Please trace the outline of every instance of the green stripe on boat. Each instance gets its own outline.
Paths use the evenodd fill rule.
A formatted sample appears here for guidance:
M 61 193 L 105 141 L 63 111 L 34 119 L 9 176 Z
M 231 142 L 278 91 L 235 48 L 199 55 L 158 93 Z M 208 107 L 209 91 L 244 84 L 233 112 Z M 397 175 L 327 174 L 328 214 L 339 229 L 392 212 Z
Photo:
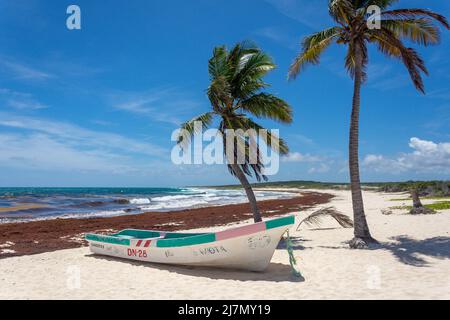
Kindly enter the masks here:
M 101 235 L 95 234 L 86 234 L 85 239 L 87 240 L 101 242 L 113 244 L 129 246 L 130 244 L 130 240 L 128 239 L 120 238 L 112 236 Z
M 152 238 L 158 237 L 161 235 L 160 232 L 143 230 L 131 229 L 126 229 L 112 235 L 115 236 L 129 236 L 133 238 L 139 239 Z
M 167 233 L 165 238 L 156 240 L 156 247 L 178 247 L 208 243 L 215 242 L 216 240 L 216 233 L 191 234 L 187 233 Z M 130 245 L 130 238 L 139 239 L 144 239 L 148 237 L 152 238 L 161 234 L 155 231 L 151 231 L 128 229 L 110 236 L 94 234 L 86 234 L 86 240 L 94 241 L 113 244 L 128 246 Z M 288 216 L 263 222 L 265 225 L 266 229 L 271 229 L 293 224 L 295 223 L 295 216 Z
M 216 237 L 214 233 L 209 233 L 209 234 L 187 237 L 183 238 L 163 239 L 157 240 L 157 247 L 176 247 L 201 244 L 212 242 L 216 241 Z
M 265 222 L 266 226 L 266 229 L 270 229 L 280 227 L 286 225 L 294 224 L 295 222 L 295 216 L 286 216 L 288 217 L 277 218 L 279 219 L 270 220 Z

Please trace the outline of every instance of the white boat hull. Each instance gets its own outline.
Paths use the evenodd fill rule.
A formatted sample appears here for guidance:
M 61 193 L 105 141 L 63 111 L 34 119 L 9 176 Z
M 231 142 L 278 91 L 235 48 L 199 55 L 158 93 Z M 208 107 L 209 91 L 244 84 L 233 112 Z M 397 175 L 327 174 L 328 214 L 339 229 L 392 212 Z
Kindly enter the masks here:
M 215 236 L 216 240 L 206 243 L 177 246 L 167 246 L 163 247 L 157 246 L 164 237 L 153 238 L 149 239 L 131 240 L 129 245 L 111 243 L 105 242 L 109 239 L 102 236 L 98 239 L 88 239 L 90 245 L 90 249 L 93 253 L 147 262 L 179 265 L 202 266 L 238 269 L 256 271 L 262 271 L 266 269 L 282 236 L 290 226 L 284 225 L 264 230 L 254 232 L 256 224 L 245 227 L 242 227 L 221 233 L 210 234 Z M 238 233 L 246 233 L 241 235 Z

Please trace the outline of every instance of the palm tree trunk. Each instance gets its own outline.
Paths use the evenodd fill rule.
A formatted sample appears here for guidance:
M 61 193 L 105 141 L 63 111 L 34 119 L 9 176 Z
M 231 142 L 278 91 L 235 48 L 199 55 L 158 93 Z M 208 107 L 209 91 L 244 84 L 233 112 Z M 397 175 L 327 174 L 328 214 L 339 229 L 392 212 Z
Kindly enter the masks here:
M 355 67 L 354 92 L 352 104 L 352 108 L 350 128 L 349 145 L 349 167 L 353 210 L 354 222 L 354 237 L 350 242 L 350 248 L 363 248 L 367 247 L 367 244 L 375 241 L 371 236 L 365 214 L 360 182 L 359 163 L 359 124 L 360 102 L 360 93 L 363 73 L 362 72 L 363 57 L 360 46 L 356 42 L 355 47 L 355 58 L 356 62 Z
M 418 189 L 414 188 L 411 191 L 411 195 L 413 202 L 413 207 L 415 208 L 419 208 L 423 207 L 423 206 L 419 197 Z
M 241 169 L 238 164 L 230 164 L 231 167 L 236 176 L 239 180 L 245 191 L 249 201 L 251 208 L 253 214 L 254 222 L 261 222 L 262 218 L 258 207 L 254 193 L 250 184 L 244 173 Z

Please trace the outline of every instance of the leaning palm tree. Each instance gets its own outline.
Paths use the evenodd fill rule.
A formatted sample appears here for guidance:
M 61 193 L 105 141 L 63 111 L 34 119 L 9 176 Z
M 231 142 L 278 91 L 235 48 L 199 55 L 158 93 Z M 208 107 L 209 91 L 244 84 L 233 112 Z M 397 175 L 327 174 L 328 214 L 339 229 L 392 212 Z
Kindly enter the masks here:
M 216 118 L 218 123 L 218 134 L 222 139 L 225 158 L 229 171 L 239 180 L 245 191 L 249 200 L 255 223 L 262 220 L 255 196 L 247 177 L 254 175 L 259 182 L 261 179 L 268 180 L 264 173 L 264 165 L 261 157 L 260 146 L 261 141 L 268 147 L 282 155 L 288 153 L 288 147 L 284 141 L 252 120 L 250 116 L 270 119 L 283 123 L 292 123 L 292 111 L 288 103 L 272 94 L 262 91 L 269 85 L 263 81 L 263 77 L 275 67 L 271 57 L 252 44 L 244 42 L 234 46 L 229 52 L 224 45 L 214 48 L 212 57 L 209 61 L 208 68 L 210 79 L 210 84 L 207 90 L 207 94 L 210 101 L 212 110 L 196 117 L 182 124 L 178 139 L 178 143 L 184 148 L 190 143 L 191 137 L 199 131 L 210 127 Z M 233 145 L 233 152 L 227 152 L 229 143 Z M 245 134 L 249 130 L 255 132 L 255 136 Z M 198 121 L 202 122 L 200 128 L 194 124 Z M 229 132 L 234 131 L 231 142 Z
M 439 23 L 449 30 L 449 25 L 445 17 L 426 9 L 402 9 L 388 10 L 388 7 L 397 2 L 397 0 L 330 0 L 328 7 L 331 16 L 337 25 L 308 36 L 303 39 L 301 51 L 290 67 L 288 78 L 293 79 L 309 64 L 316 65 L 325 49 L 333 43 L 347 45 L 347 54 L 345 60 L 345 66 L 354 81 L 354 88 L 351 117 L 349 144 L 349 165 L 354 221 L 354 237 L 350 243 L 351 248 L 365 248 L 369 242 L 375 242 L 370 233 L 365 215 L 360 183 L 358 155 L 359 129 L 360 97 L 361 86 L 367 78 L 366 71 L 368 63 L 368 44 L 375 44 L 379 50 L 387 56 L 399 59 L 405 66 L 415 86 L 419 91 L 425 93 L 421 73 L 428 74 L 424 62 L 415 50 L 405 45 L 404 39 L 425 46 L 440 43 Z M 377 6 L 381 12 L 375 20 L 367 14 L 373 8 L 369 6 Z

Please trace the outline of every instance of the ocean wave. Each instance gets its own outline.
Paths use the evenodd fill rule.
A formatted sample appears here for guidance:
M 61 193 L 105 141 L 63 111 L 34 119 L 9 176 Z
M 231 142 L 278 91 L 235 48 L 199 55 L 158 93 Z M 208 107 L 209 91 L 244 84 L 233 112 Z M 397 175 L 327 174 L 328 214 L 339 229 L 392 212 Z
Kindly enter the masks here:
M 196 207 L 199 206 L 205 206 L 209 204 L 209 202 L 205 200 L 199 199 L 197 200 L 193 199 L 191 200 L 177 201 L 173 201 L 161 202 L 153 204 L 154 205 L 139 207 L 143 211 L 163 211 L 178 210 Z
M 129 202 L 131 204 L 148 204 L 152 201 L 150 199 L 146 198 L 132 198 L 134 199 L 130 199 Z
M 39 216 L 35 217 L 29 216 L 0 216 L 0 224 L 7 223 L 20 223 L 33 221 L 37 221 L 57 219 L 73 219 L 88 218 L 109 217 L 120 216 L 125 215 L 136 214 L 136 212 L 131 212 L 127 210 L 115 210 L 111 211 L 100 211 L 81 213 L 70 213 L 58 215 Z
M 248 201 L 246 194 L 243 190 L 228 190 L 209 188 L 185 188 L 176 193 L 163 190 L 157 193 L 131 193 L 115 194 L 111 196 L 99 194 L 70 196 L 54 194 L 49 198 L 42 199 L 43 204 L 52 204 L 31 212 L 27 210 L 27 215 L 22 212 L 2 212 L 0 219 L 0 223 L 36 220 L 44 220 L 58 218 L 83 218 L 108 217 L 135 214 L 152 211 L 164 212 L 211 206 L 219 206 L 233 204 L 243 203 Z M 255 195 L 258 201 L 272 199 L 289 198 L 293 196 L 293 193 L 280 191 L 255 191 Z M 0 198 L 1 207 L 8 207 L 14 203 Z
M 160 202 L 178 200 L 185 199 L 189 199 L 193 197 L 193 195 L 167 195 L 169 196 L 165 196 L 155 197 L 151 198 L 152 201 Z

